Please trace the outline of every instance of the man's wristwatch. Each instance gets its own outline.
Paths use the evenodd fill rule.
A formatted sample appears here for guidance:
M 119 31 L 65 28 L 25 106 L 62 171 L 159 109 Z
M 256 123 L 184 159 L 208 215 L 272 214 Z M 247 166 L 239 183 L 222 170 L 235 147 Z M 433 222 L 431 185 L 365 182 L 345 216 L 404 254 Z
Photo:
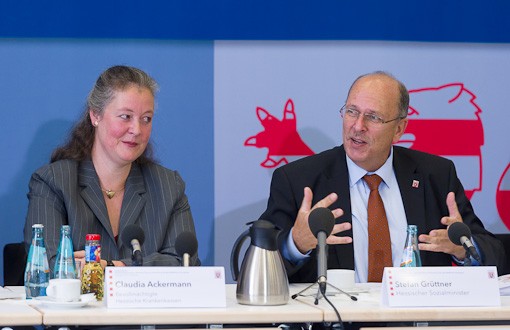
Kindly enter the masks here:
M 113 266 L 114 267 L 115 266 L 113 262 L 110 260 L 106 260 L 106 266 Z

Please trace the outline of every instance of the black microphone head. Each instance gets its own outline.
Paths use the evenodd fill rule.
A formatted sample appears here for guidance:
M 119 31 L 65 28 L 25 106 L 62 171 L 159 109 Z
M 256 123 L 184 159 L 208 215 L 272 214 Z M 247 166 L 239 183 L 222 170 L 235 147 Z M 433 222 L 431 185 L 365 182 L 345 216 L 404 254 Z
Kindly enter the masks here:
M 470 238 L 471 236 L 471 232 L 469 227 L 465 224 L 461 222 L 455 222 L 449 225 L 447 230 L 449 239 L 455 244 L 458 245 L 462 245 L 461 238 L 465 236 L 465 237 Z
M 186 253 L 192 256 L 197 253 L 198 247 L 198 243 L 195 234 L 191 232 L 182 232 L 177 238 L 175 244 L 175 248 L 178 255 L 181 256 L 185 254 Z
M 126 226 L 121 235 L 123 243 L 128 246 L 131 246 L 131 242 L 133 239 L 137 239 L 140 245 L 143 245 L 143 243 L 145 239 L 144 231 L 141 227 L 137 225 L 132 224 L 127 226 Z
M 328 208 L 321 207 L 319 208 L 313 209 L 309 215 L 308 221 L 310 229 L 316 238 L 319 232 L 324 231 L 328 237 L 331 234 L 335 221 L 333 213 Z

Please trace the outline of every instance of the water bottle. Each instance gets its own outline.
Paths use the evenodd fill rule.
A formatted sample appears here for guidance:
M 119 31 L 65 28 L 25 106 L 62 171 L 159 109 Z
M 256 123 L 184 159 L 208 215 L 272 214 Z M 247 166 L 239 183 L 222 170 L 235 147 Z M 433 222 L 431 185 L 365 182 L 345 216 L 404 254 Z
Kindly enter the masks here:
M 418 241 L 417 234 L 418 230 L 416 225 L 407 225 L 407 235 L 406 242 L 404 247 L 400 265 L 402 267 L 421 267 L 421 260 L 418 245 Z
M 54 278 L 59 279 L 77 279 L 78 277 L 77 270 L 75 262 L 74 255 L 73 245 L 71 237 L 71 229 L 69 225 L 63 225 L 61 228 L 61 232 L 60 241 L 57 253 L 54 271 Z
M 46 289 L 49 283 L 50 272 L 43 235 L 44 226 L 41 224 L 34 224 L 32 227 L 32 240 L 28 255 L 24 278 L 24 281 L 27 299 L 31 299 L 40 296 L 46 296 Z

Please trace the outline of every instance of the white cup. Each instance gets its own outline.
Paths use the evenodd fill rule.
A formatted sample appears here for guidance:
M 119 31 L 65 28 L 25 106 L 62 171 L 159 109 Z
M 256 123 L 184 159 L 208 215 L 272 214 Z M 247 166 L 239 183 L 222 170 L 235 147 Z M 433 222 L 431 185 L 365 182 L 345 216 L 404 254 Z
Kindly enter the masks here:
M 327 269 L 327 282 L 340 289 L 344 290 L 353 288 L 355 284 L 355 274 L 354 270 L 344 269 Z
M 54 300 L 58 302 L 72 302 L 80 300 L 81 286 L 81 281 L 78 279 L 51 279 L 48 286 L 46 290 L 47 296 Z

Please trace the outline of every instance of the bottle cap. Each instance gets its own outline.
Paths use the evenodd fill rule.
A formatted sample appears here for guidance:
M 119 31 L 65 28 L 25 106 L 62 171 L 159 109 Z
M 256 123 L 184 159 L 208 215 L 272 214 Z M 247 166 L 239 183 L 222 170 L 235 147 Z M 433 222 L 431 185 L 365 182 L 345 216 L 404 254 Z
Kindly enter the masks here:
M 102 237 L 98 234 L 87 234 L 86 236 L 86 240 L 100 240 L 100 237 Z
M 42 224 L 35 224 L 31 227 L 34 228 L 44 228 L 44 225 Z

